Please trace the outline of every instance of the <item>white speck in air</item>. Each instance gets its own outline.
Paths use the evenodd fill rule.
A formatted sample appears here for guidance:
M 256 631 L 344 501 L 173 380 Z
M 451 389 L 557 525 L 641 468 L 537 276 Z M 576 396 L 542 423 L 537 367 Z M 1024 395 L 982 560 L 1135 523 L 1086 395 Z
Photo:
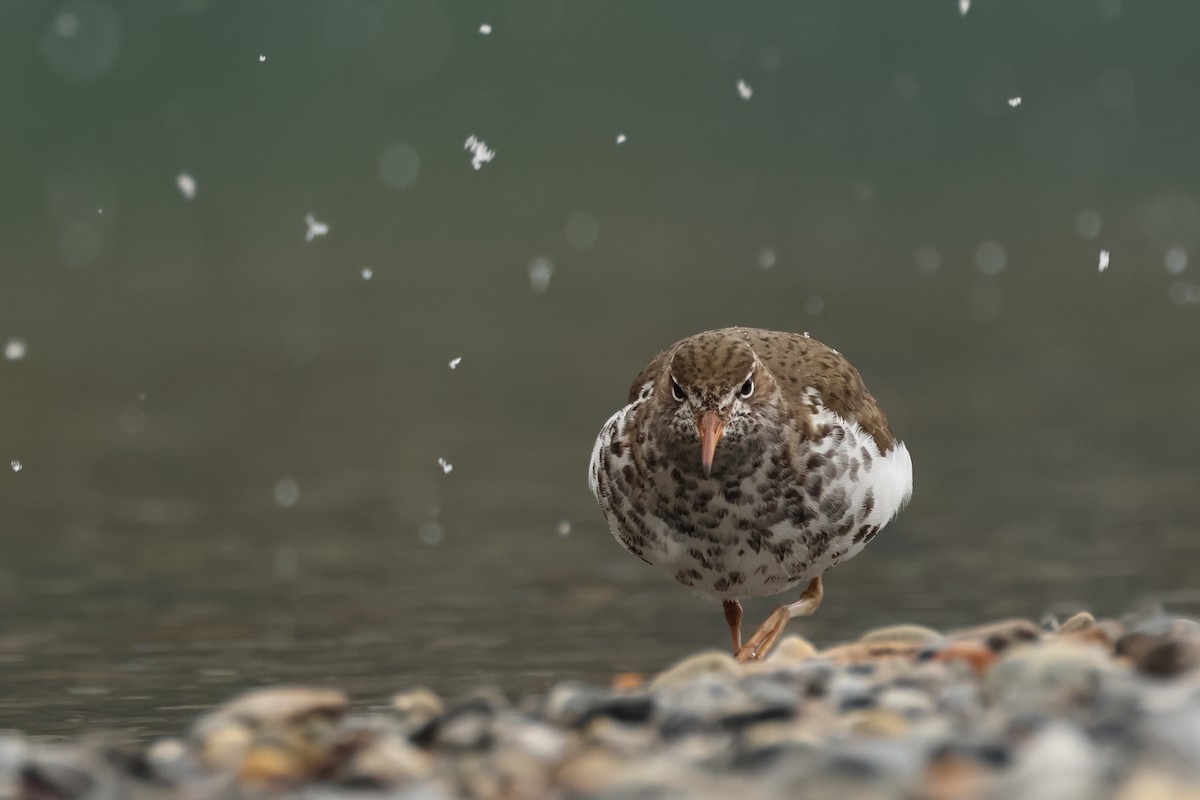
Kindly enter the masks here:
M 327 235 L 329 231 L 329 225 L 316 219 L 313 213 L 305 214 L 305 221 L 307 225 L 306 241 L 311 242 L 316 238 Z

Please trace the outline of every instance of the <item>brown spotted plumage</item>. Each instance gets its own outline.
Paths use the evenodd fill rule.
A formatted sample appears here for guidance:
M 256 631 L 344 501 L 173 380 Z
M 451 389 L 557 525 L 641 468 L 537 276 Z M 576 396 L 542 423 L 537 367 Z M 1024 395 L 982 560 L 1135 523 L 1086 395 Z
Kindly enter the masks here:
M 738 658 L 755 659 L 768 652 L 790 617 L 811 613 L 821 601 L 823 572 L 860 551 L 901 508 L 912 492 L 911 464 L 906 447 L 895 440 L 886 418 L 855 369 L 840 353 L 805 335 L 744 328 L 730 328 L 699 333 L 676 343 L 655 357 L 635 379 L 626 405 L 609 419 L 598 436 L 590 467 L 590 484 L 617 540 L 640 559 L 666 570 L 678 583 L 722 600 Z M 778 608 L 745 645 L 740 644 L 741 598 L 779 593 L 802 583 L 807 586 L 798 602 Z

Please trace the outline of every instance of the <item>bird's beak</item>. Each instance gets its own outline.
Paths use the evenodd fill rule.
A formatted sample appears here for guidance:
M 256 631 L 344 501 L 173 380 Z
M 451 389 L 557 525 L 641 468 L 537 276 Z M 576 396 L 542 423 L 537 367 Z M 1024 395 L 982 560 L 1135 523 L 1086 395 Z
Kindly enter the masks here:
M 698 427 L 701 439 L 701 458 L 705 477 L 710 476 L 716 447 L 723 433 L 725 422 L 715 411 L 705 411 L 699 422 Z

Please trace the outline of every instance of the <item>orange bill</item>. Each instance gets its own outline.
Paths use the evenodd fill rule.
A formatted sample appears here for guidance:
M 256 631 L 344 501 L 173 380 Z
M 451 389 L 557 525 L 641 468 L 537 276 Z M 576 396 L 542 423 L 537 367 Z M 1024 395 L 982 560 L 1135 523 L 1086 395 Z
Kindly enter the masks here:
M 701 452 L 702 466 L 706 476 L 710 476 L 715 453 L 715 449 L 722 435 L 725 423 L 718 414 L 712 411 L 706 411 L 702 416 L 698 426 L 701 439 Z

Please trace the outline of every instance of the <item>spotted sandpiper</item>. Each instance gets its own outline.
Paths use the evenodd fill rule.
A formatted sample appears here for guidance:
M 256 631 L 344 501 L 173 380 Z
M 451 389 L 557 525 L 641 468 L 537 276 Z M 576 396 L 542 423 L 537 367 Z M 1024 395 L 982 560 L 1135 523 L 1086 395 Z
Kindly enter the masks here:
M 633 381 L 627 404 L 603 424 L 590 463 L 589 484 L 618 542 L 645 562 L 668 571 L 678 583 L 722 601 L 735 655 L 741 661 L 759 660 L 772 648 L 791 618 L 813 614 L 823 598 L 822 574 L 861 551 L 910 499 L 913 469 L 907 448 L 894 438 L 884 414 L 850 362 L 837 351 L 806 335 L 745 328 L 726 328 L 699 333 L 675 343 L 653 358 Z M 804 584 L 799 600 L 777 607 L 746 642 L 741 640 L 742 599 L 779 593 Z

